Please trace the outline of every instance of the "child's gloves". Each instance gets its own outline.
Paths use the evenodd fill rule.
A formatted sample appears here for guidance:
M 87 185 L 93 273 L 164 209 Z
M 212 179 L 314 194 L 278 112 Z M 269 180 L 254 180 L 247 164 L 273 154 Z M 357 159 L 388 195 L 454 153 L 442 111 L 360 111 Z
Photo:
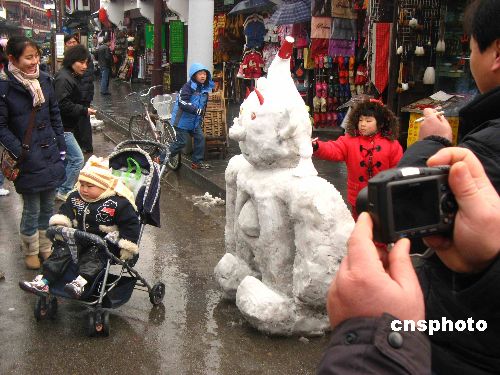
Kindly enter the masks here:
M 120 250 L 120 259 L 124 261 L 126 261 L 132 258 L 135 254 L 135 253 L 123 248 L 121 249 Z
M 311 140 L 312 144 L 313 152 L 316 152 L 318 150 L 319 146 L 318 142 L 318 138 L 315 138 Z

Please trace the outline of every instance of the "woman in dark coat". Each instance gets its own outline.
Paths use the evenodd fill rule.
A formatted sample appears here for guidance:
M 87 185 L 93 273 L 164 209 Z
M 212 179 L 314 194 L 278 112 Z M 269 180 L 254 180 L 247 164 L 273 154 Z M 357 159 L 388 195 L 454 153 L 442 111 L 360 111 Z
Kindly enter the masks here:
M 75 128 L 73 133 L 83 153 L 93 153 L 92 130 L 90 116 L 82 116 L 79 121 L 79 123 Z M 87 70 L 82 74 L 80 87 L 81 97 L 80 104 L 88 108 L 93 100 L 94 92 L 94 69 L 92 59 L 89 54 L 87 62 Z M 66 49 L 67 49 L 80 44 L 78 37 L 75 33 L 74 35 L 66 35 L 64 39 Z
M 82 45 L 76 45 L 66 50 L 62 64 L 62 68 L 58 72 L 55 77 L 55 93 L 59 105 L 61 117 L 64 129 L 64 135 L 67 147 L 67 153 L 65 162 L 66 170 L 66 179 L 63 184 L 59 187 L 56 197 L 57 200 L 65 201 L 68 195 L 73 189 L 80 171 L 84 163 L 84 157 L 82 151 L 73 134 L 81 119 L 97 112 L 94 109 L 82 104 L 82 96 L 80 88 L 81 82 L 81 78 L 87 69 L 88 50 Z
M 16 190 L 23 197 L 23 210 L 20 226 L 21 244 L 25 257 L 26 266 L 30 269 L 38 269 L 40 265 L 39 254 L 44 260 L 50 255 L 51 244 L 44 234 L 54 210 L 55 189 L 66 179 L 63 160 L 66 150 L 63 129 L 51 79 L 46 73 L 39 71 L 39 55 L 37 45 L 30 39 L 20 36 L 14 36 L 8 42 L 6 51 L 9 59 L 7 77 L 0 80 L 0 143 L 19 159 L 22 153 L 22 143 L 30 122 L 32 111 L 35 107 L 35 114 L 31 140 L 20 163 L 20 174 L 14 183 Z

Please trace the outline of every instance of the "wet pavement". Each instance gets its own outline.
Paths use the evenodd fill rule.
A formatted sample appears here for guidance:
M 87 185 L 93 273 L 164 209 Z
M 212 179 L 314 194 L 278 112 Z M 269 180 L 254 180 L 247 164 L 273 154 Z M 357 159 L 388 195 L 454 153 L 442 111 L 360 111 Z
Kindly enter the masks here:
M 194 206 L 192 197 L 202 195 L 207 191 L 224 197 L 224 171 L 228 160 L 209 160 L 213 169 L 193 172 L 189 167 L 190 161 L 185 157 L 185 164 L 178 173 L 169 172 L 163 179 L 161 201 L 162 228 L 147 227 L 140 246 L 140 259 L 136 268 L 151 285 L 160 280 L 166 284 L 166 294 L 162 305 L 153 308 L 146 293 L 136 290 L 127 304 L 110 311 L 111 335 L 107 338 L 88 338 L 85 334 L 86 308 L 72 301 L 59 299 L 59 310 L 56 319 L 36 322 L 33 312 L 35 297 L 22 292 L 17 285 L 20 279 L 32 279 L 36 273 L 25 269 L 19 245 L 18 231 L 21 209 L 20 197 L 15 193 L 10 182 L 5 183 L 12 192 L 9 197 L 0 197 L 0 272 L 5 273 L 5 279 L 0 281 L 0 374 L 148 374 L 208 374 L 212 375 L 241 374 L 313 374 L 328 340 L 328 336 L 312 338 L 288 337 L 269 337 L 258 332 L 245 322 L 234 304 L 224 300 L 213 275 L 213 269 L 224 253 L 225 207 L 214 207 L 202 210 Z M 118 82 L 110 82 L 111 96 L 101 98 L 97 90 L 94 104 L 100 111 L 99 116 L 107 121 L 102 132 L 94 134 L 94 151 L 101 156 L 109 154 L 116 143 L 127 138 L 124 129 L 132 113 L 124 101 L 126 93 L 146 87 Z M 346 174 L 344 164 L 314 161 L 318 171 L 338 188 L 345 198 Z M 230 156 L 239 153 L 236 144 L 230 144 Z
M 205 193 L 187 179 L 174 173 L 165 176 L 161 198 L 162 228 L 147 227 L 140 248 L 140 259 L 136 268 L 148 282 L 163 281 L 167 287 L 163 305 L 153 308 L 146 293 L 136 290 L 127 304 L 112 310 L 110 315 L 111 333 L 109 338 L 87 338 L 84 327 L 87 308 L 72 301 L 59 299 L 59 311 L 55 320 L 35 321 L 33 311 L 35 297 L 21 291 L 17 284 L 20 279 L 32 279 L 36 272 L 25 270 L 19 246 L 18 230 L 21 208 L 20 198 L 16 193 L 0 198 L 0 234 L 1 238 L 0 267 L 5 274 L 5 280 L 0 281 L 0 374 L 148 374 L 313 374 L 328 340 L 328 336 L 306 339 L 297 337 L 285 338 L 264 336 L 246 324 L 234 304 L 223 300 L 213 276 L 213 269 L 224 252 L 224 206 L 202 211 L 193 205 L 191 196 Z M 108 155 L 114 145 L 108 138 L 119 138 L 120 134 L 106 127 L 105 133 L 95 134 L 95 152 L 100 155 Z M 11 183 L 7 181 L 7 188 L 12 189 Z

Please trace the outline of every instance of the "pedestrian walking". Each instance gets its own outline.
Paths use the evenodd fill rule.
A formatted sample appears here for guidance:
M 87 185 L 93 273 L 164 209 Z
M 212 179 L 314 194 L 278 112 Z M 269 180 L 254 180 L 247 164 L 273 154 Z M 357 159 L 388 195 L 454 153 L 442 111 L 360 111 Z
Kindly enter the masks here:
M 93 153 L 92 129 L 90 120 L 90 116 L 82 116 L 74 129 L 74 135 L 83 153 Z M 80 104 L 88 108 L 90 107 L 93 100 L 94 92 L 94 68 L 91 56 L 89 55 L 87 62 L 87 70 L 82 74 L 80 87 L 81 95 L 81 99 Z M 66 49 L 80 44 L 77 35 L 65 35 L 65 47 Z
M 39 70 L 39 49 L 35 42 L 23 36 L 14 36 L 8 40 L 6 51 L 9 60 L 7 76 L 0 79 L 0 143 L 18 160 L 23 161 L 19 164 L 20 172 L 14 183 L 17 193 L 22 195 L 23 208 L 20 225 L 21 246 L 25 257 L 25 264 L 28 269 L 38 269 L 40 265 L 39 255 L 45 260 L 50 254 L 52 243 L 44 236 L 54 209 L 54 199 L 56 188 L 64 181 L 65 173 L 63 161 L 66 149 L 62 124 L 52 82 L 49 75 Z M 28 133 L 32 134 L 29 141 Z
M 105 36 L 101 44 L 97 50 L 97 55 L 98 63 L 101 74 L 100 91 L 101 95 L 111 95 L 109 91 L 109 82 L 110 74 L 111 70 L 112 58 L 111 52 L 109 47 L 110 41 L 108 36 Z
M 75 128 L 79 123 L 81 117 L 87 117 L 97 112 L 93 109 L 85 106 L 81 104 L 81 92 L 80 90 L 81 78 L 87 68 L 88 55 L 88 51 L 83 45 L 77 45 L 66 50 L 62 63 L 62 67 L 56 75 L 55 80 L 55 92 L 59 105 L 61 118 L 64 129 L 64 136 L 67 146 L 67 150 L 65 162 L 66 174 L 66 179 L 62 185 L 58 188 L 56 199 L 65 201 L 69 192 L 73 189 L 80 171 L 84 164 L 84 157 L 82 151 L 75 138 L 73 132 Z

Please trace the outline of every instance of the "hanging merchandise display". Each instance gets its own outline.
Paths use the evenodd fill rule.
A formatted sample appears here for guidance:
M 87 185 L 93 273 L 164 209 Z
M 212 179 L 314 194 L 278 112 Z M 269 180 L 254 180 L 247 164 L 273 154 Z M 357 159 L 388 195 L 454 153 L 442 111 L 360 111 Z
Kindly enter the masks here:
M 342 123 L 347 109 L 343 104 L 347 103 L 353 95 L 364 92 L 367 81 L 367 71 L 365 42 L 367 33 L 364 28 L 366 17 L 366 11 L 365 2 L 342 0 L 312 0 L 311 5 L 311 38 L 310 49 L 306 50 L 304 56 L 304 66 L 309 68 L 310 60 L 314 60 L 314 73 L 313 80 L 314 96 L 312 100 L 313 116 L 313 124 L 316 129 L 337 127 Z

